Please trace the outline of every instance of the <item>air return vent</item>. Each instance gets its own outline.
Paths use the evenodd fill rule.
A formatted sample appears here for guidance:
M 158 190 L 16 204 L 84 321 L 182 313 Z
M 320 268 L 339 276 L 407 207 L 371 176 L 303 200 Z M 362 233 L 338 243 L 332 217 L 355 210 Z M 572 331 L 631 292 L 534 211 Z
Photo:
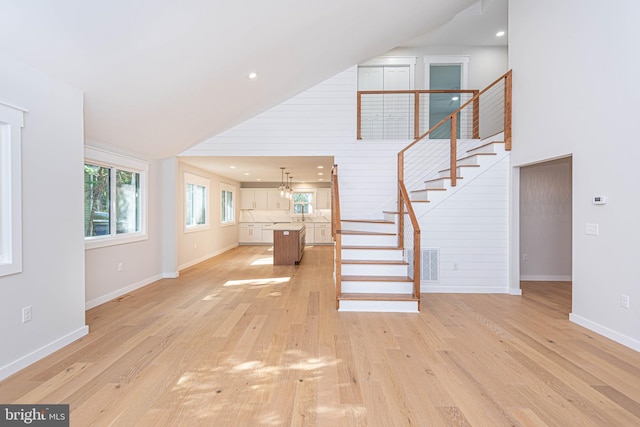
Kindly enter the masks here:
M 439 248 L 429 248 L 421 250 L 421 280 L 428 281 L 439 281 Z M 413 258 L 413 250 L 405 250 L 405 259 L 409 264 L 408 273 L 409 277 L 413 277 L 413 266 L 412 262 Z

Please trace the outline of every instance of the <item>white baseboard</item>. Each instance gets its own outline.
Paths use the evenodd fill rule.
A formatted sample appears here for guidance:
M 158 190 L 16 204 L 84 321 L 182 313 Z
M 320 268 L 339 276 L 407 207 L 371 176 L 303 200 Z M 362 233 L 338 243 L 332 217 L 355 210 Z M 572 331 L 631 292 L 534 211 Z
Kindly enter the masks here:
M 572 276 L 568 275 L 521 275 L 519 280 L 526 281 L 572 281 Z
M 421 293 L 466 293 L 489 294 L 506 294 L 510 293 L 510 289 L 507 287 L 476 286 L 452 286 L 432 285 L 423 283 L 421 286 Z
M 240 245 L 236 243 L 227 247 L 206 255 L 197 259 L 188 262 L 178 267 L 178 270 L 181 271 L 187 268 L 202 262 L 219 255 L 239 246 Z
M 88 334 L 89 329 L 86 325 L 60 338 L 23 357 L 0 368 L 0 380 L 4 379 L 51 354 Z
M 179 277 L 179 272 L 177 271 L 175 272 L 170 272 L 162 273 L 162 278 L 170 279 L 174 279 Z
M 121 288 L 103 296 L 94 299 L 85 303 L 85 309 L 88 310 L 102 304 L 112 300 L 125 294 L 146 286 L 163 278 L 163 275 L 157 275 L 125 287 Z
M 582 317 L 573 313 L 569 315 L 569 320 L 575 323 L 601 335 L 636 351 L 640 352 L 640 341 L 625 335 Z

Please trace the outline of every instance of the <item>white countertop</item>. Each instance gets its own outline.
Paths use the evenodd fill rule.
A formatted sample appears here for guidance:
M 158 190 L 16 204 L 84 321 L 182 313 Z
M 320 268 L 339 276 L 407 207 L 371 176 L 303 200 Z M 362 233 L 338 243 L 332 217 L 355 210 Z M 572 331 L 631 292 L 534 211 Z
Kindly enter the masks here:
M 297 231 L 301 230 L 306 227 L 304 223 L 278 223 L 273 225 L 272 229 L 275 230 L 282 230 Z

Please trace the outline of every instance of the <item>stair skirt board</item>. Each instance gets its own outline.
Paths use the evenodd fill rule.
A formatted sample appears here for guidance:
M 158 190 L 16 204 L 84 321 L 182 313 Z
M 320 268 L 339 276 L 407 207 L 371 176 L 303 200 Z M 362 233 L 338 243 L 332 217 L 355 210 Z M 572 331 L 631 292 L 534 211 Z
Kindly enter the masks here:
M 378 300 L 340 300 L 338 311 L 345 312 L 393 312 L 418 313 L 418 301 L 400 301 Z

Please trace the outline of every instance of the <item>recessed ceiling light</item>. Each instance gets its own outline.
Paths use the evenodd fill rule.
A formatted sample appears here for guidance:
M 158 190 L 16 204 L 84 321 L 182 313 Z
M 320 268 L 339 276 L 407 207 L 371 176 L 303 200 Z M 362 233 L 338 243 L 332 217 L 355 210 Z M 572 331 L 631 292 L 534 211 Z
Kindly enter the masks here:
M 323 169 L 325 167 L 321 165 L 320 165 L 316 167 L 319 169 Z
M 324 179 L 323 178 L 319 178 L 318 181 L 324 181 Z
M 233 166 L 230 166 L 231 169 L 235 169 L 236 167 L 232 165 Z
M 261 181 L 261 178 L 257 178 L 256 181 Z
M 247 172 L 244 173 L 245 176 L 249 176 L 251 174 Z
M 318 175 L 321 176 L 324 174 L 321 172 L 319 172 Z
M 496 33 L 496 35 L 497 37 L 501 37 L 505 35 L 505 31 L 500 31 Z
M 255 79 L 257 77 L 257 73 L 256 72 L 253 72 L 249 73 L 247 77 L 250 79 Z

